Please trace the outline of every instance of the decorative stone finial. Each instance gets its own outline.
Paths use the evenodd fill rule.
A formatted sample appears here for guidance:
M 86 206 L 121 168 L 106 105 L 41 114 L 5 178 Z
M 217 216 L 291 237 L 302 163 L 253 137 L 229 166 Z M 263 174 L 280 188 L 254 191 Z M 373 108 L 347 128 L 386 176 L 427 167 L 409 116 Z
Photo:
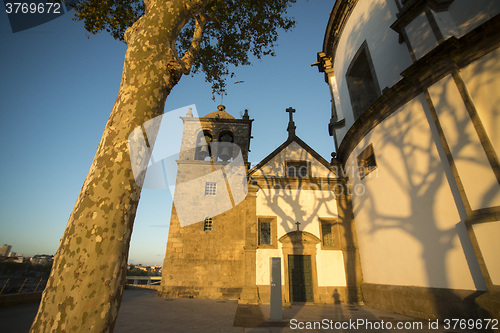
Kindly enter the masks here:
M 337 153 L 336 152 L 332 152 L 331 155 L 332 158 L 331 159 L 330 165 L 332 166 L 340 164 L 339 163 L 339 161 L 335 158 L 337 157 Z
M 188 117 L 192 117 L 193 116 L 192 109 L 193 108 L 189 108 L 189 109 L 186 115 Z
M 221 104 L 222 105 L 218 105 L 217 109 L 219 110 L 217 111 L 224 111 L 225 113 L 225 106 Z
M 243 114 L 242 119 L 248 120 L 249 118 L 248 109 L 245 109 L 244 116 Z
M 293 119 L 293 113 L 295 113 L 295 109 L 294 109 L 291 107 L 290 107 L 285 110 L 289 113 L 289 121 L 288 125 L 287 130 L 289 134 L 289 137 L 295 136 L 295 131 L 296 127 L 294 122 Z

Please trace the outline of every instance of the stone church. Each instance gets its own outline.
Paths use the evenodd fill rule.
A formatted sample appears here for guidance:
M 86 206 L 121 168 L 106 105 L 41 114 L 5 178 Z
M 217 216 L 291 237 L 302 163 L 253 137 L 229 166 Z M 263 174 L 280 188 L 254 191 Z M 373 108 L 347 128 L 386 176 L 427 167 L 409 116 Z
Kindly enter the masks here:
M 328 128 L 336 153 L 329 163 L 296 136 L 292 109 L 289 109 L 288 139 L 255 167 L 248 168 L 248 155 L 252 121 L 246 113 L 240 120 L 234 118 L 222 108 L 199 119 L 200 129 L 188 130 L 192 116 L 186 115 L 183 142 L 187 152 L 179 158 L 178 177 L 183 183 L 179 192 L 187 203 L 191 192 L 196 198 L 189 204 L 175 205 L 175 195 L 160 294 L 167 297 L 196 297 L 238 299 L 243 303 L 269 302 L 270 257 L 281 257 L 283 301 L 288 302 L 362 302 L 376 308 L 422 318 L 500 318 L 500 164 L 500 125 L 498 88 L 500 84 L 500 2 L 494 0 L 335 0 L 324 35 L 324 43 L 315 63 L 330 88 L 331 118 Z M 362 193 L 348 190 L 363 187 Z M 213 210 L 223 204 L 224 211 Z
M 254 167 L 249 170 L 248 157 L 252 121 L 246 112 L 241 119 L 234 119 L 221 104 L 218 110 L 198 119 L 189 114 L 183 117 L 184 129 L 178 165 L 177 180 L 160 295 L 167 297 L 193 297 L 234 299 L 251 303 L 268 303 L 270 296 L 270 257 L 282 258 L 282 293 L 284 302 L 314 302 L 331 303 L 342 300 L 358 300 L 355 274 L 346 279 L 346 268 L 355 273 L 358 268 L 349 208 L 344 188 L 344 180 L 337 176 L 336 160 L 333 165 L 318 154 L 295 134 L 294 110 L 289 107 L 288 139 Z

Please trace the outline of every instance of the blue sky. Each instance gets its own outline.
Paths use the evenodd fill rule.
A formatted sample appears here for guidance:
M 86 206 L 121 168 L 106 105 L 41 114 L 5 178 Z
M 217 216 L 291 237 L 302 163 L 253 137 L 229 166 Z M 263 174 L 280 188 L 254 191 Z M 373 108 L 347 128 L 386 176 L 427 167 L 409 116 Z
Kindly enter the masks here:
M 117 95 L 120 82 L 126 45 L 105 34 L 86 37 L 82 22 L 71 21 L 73 11 L 38 27 L 13 34 L 6 15 L 2 10 L 0 17 L 0 106 L 1 113 L 0 132 L 1 161 L 0 166 L 0 245 L 6 243 L 13 246 L 12 250 L 30 256 L 37 254 L 54 254 L 91 163 L 108 117 Z M 288 115 L 284 110 L 290 105 L 298 111 L 294 114 L 297 135 L 329 161 L 334 145 L 327 129 L 331 111 L 330 94 L 322 73 L 309 64 L 316 61 L 316 52 L 321 51 L 324 33 L 330 12 L 334 4 L 333 0 L 300 0 L 288 11 L 297 21 L 296 28 L 290 32 L 280 34 L 275 56 L 253 61 L 253 65 L 236 68 L 235 77 L 228 81 L 228 92 L 222 99 L 227 112 L 238 118 L 246 108 L 253 121 L 250 160 L 254 166 L 287 139 Z M 138 209 L 130 248 L 129 263 L 161 264 L 165 253 L 172 198 L 167 190 L 144 189 Z M 213 102 L 210 85 L 204 82 L 203 74 L 183 77 L 167 99 L 165 111 L 177 109 L 194 103 L 200 116 L 216 110 L 221 101 L 219 96 Z M 241 80 L 245 83 L 233 84 Z

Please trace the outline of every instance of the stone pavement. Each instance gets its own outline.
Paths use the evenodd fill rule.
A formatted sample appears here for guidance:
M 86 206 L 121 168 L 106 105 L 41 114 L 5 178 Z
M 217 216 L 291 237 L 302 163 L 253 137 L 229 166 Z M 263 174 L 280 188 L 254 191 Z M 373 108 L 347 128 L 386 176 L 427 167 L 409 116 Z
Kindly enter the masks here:
M 251 332 L 259 333 L 273 332 L 431 332 L 435 333 L 452 332 L 466 332 L 454 329 L 429 329 L 427 320 L 423 321 L 417 321 L 411 318 L 372 309 L 362 305 L 300 305 L 284 306 L 283 311 L 284 320 L 280 322 L 269 322 L 269 305 L 238 305 L 237 301 L 231 301 L 192 299 L 168 299 L 156 297 L 155 291 L 147 290 L 126 290 L 122 302 L 115 329 L 116 333 L 137 332 L 145 333 L 150 332 Z M 37 310 L 39 304 L 29 304 L 0 309 L 0 333 L 17 333 L 28 332 Z M 403 330 L 396 330 L 398 323 L 409 327 L 422 322 L 422 328 L 415 325 L 413 329 Z M 393 329 L 386 329 L 390 324 Z

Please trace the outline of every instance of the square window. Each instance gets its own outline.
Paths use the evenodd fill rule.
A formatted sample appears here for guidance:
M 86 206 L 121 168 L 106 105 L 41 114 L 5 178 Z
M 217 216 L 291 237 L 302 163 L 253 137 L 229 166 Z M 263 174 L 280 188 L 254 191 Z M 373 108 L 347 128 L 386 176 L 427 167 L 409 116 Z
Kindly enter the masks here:
M 260 245 L 270 245 L 271 243 L 271 222 L 260 222 L 259 244 Z
M 286 171 L 287 177 L 297 177 L 304 178 L 309 176 L 309 163 L 306 161 L 287 161 L 286 164 Z
M 257 238 L 259 248 L 272 249 L 278 249 L 277 228 L 277 222 L 275 216 L 262 216 L 258 218 L 257 230 L 257 234 L 258 240 Z
M 211 231 L 212 229 L 212 218 L 206 218 L 204 221 L 204 231 Z
M 216 195 L 216 182 L 207 182 L 205 186 L 205 196 L 214 195 Z
M 359 175 L 360 179 L 362 179 L 366 177 L 366 176 L 377 168 L 376 158 L 375 157 L 372 144 L 371 144 L 363 150 L 358 156 L 357 158 Z
M 322 230 L 322 242 L 323 246 L 328 247 L 332 247 L 335 245 L 334 242 L 333 235 L 332 224 L 323 222 L 322 224 L 321 222 Z
M 321 245 L 322 249 L 329 250 L 341 250 L 340 228 L 342 228 L 341 222 L 337 219 L 331 219 L 325 220 L 321 219 L 319 220 L 320 226 L 319 224 L 321 236 L 320 238 L 321 240 Z

